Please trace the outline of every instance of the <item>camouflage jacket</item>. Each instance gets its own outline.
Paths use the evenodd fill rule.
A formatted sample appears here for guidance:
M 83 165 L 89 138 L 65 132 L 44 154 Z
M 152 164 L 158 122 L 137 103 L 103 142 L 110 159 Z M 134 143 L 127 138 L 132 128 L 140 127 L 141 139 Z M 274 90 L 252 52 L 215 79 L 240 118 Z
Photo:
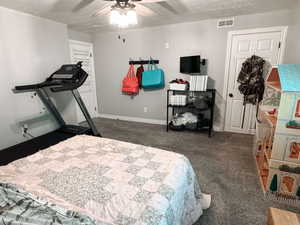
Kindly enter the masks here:
M 265 82 L 263 76 L 263 70 L 265 62 L 266 61 L 262 58 L 258 56 L 253 55 L 253 56 L 247 59 L 243 64 L 237 80 L 240 84 L 239 89 L 240 93 L 244 95 L 244 105 L 247 104 L 252 104 L 254 105 L 258 103 L 262 100 L 265 87 Z

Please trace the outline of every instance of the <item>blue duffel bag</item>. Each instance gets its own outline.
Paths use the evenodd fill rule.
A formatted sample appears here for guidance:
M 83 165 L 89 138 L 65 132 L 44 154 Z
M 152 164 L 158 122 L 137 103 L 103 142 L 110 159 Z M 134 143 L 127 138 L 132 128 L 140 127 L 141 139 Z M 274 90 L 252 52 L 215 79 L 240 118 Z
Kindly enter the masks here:
M 150 62 L 150 63 L 148 66 L 148 70 L 142 73 L 142 87 L 145 89 L 157 89 L 164 88 L 165 84 L 164 71 L 161 69 L 160 69 L 154 64 Z

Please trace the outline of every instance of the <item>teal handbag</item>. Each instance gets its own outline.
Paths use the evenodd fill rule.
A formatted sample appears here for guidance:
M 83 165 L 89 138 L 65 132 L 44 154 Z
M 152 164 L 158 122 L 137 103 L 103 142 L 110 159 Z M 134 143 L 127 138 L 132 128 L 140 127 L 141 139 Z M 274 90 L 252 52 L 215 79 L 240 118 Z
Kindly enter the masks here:
M 164 88 L 165 84 L 164 71 L 161 69 L 160 69 L 154 64 L 150 61 L 150 63 L 148 66 L 148 70 L 142 73 L 142 87 L 145 89 L 157 89 Z

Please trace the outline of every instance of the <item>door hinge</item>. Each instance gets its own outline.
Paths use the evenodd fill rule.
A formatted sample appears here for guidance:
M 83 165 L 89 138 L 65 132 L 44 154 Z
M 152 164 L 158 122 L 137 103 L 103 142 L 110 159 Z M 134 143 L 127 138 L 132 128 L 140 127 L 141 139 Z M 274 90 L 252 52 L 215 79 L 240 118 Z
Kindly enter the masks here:
M 281 42 L 279 42 L 278 47 L 280 50 L 281 46 Z

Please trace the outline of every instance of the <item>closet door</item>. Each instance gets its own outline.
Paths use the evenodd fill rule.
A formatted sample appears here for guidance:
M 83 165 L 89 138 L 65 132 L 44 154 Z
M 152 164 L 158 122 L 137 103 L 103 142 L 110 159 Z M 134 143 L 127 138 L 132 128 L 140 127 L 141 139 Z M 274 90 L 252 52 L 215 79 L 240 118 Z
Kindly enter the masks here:
M 239 85 L 237 79 L 243 63 L 245 60 L 255 54 L 256 55 L 264 58 L 267 62 L 273 66 L 277 66 L 279 62 L 280 50 L 280 43 L 283 35 L 282 32 L 274 31 L 275 32 L 244 33 L 232 35 L 231 46 L 229 54 L 230 60 L 229 58 L 228 82 L 227 91 L 226 110 L 225 131 L 253 134 L 255 133 L 256 121 L 256 106 L 248 104 L 244 107 L 243 103 L 243 95 L 241 95 L 238 89 Z

